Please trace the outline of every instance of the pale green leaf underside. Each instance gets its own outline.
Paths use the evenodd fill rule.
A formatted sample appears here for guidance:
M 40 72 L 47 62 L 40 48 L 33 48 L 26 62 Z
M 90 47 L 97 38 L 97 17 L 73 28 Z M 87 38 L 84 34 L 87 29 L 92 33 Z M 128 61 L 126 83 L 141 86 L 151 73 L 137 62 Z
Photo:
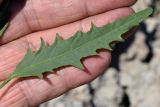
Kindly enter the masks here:
M 77 32 L 74 36 L 64 41 L 57 35 L 54 45 L 53 43 L 50 47 L 46 47 L 44 42 L 42 38 L 41 41 L 41 46 L 38 52 L 34 53 L 29 49 L 23 60 L 17 65 L 16 69 L 0 87 L 2 87 L 8 82 L 12 79 L 18 77 L 23 77 L 34 76 L 42 78 L 42 74 L 46 72 L 51 71 L 56 68 L 68 65 L 71 65 L 81 69 L 83 69 L 83 66 L 80 61 L 81 58 L 97 54 L 96 51 L 98 49 L 106 49 L 111 50 L 110 44 L 114 41 L 123 41 L 123 38 L 120 36 L 128 31 L 128 30 L 137 25 L 144 20 L 152 13 L 152 10 L 153 9 L 149 8 L 134 14 L 123 19 L 117 21 L 111 24 L 106 25 L 98 28 L 92 24 L 92 27 L 90 31 L 86 33 L 81 32 Z

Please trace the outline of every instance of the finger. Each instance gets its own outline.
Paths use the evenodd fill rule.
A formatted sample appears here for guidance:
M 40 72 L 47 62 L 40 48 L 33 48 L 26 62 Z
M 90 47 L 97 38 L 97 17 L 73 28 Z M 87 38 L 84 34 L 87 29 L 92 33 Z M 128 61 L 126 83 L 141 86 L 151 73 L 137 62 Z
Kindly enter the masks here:
M 101 26 L 107 23 L 113 22 L 113 21 L 117 19 L 128 15 L 134 12 L 133 11 L 133 10 L 129 8 L 122 8 L 120 9 L 112 10 L 112 11 L 96 16 L 95 16 L 70 24 L 54 29 L 49 30 L 36 33 L 29 35 L 20 39 L 7 44 L 7 45 L 0 47 L 0 54 L 1 52 L 0 61 L 0 80 L 4 80 L 15 68 L 16 66 L 20 61 L 22 59 L 28 48 L 29 47 L 33 49 L 34 51 L 38 50 L 40 42 L 40 37 L 41 37 L 47 42 L 50 44 L 52 44 L 54 40 L 56 32 L 63 36 L 62 38 L 66 39 L 70 37 L 72 35 L 78 30 L 82 30 L 85 31 L 89 30 L 91 21 L 95 23 L 97 26 Z
M 52 28 L 66 24 L 85 18 L 89 16 L 95 15 L 110 10 L 131 5 L 137 1 L 135 0 L 66 0 L 68 1 L 62 0 L 27 0 L 25 5 L 23 9 L 19 12 L 17 14 L 18 9 L 22 6 L 22 1 L 17 0 L 17 1 L 14 0 L 11 10 L 12 10 L 12 19 L 10 23 L 10 25 L 7 31 L 1 40 L 1 44 L 3 44 L 28 34 L 34 32 L 41 30 Z
M 53 73 L 46 76 L 45 79 L 41 80 L 36 78 L 28 79 L 23 80 L 16 83 L 16 85 L 13 85 L 9 87 L 9 90 L 5 91 L 0 91 L 0 106 L 3 107 L 33 107 L 37 106 L 42 103 L 49 100 L 54 98 L 62 94 L 70 89 L 74 88 L 78 86 L 86 83 L 89 82 L 95 78 L 102 73 L 102 72 L 108 65 L 110 61 L 110 54 L 105 52 L 101 52 L 99 55 L 101 56 L 96 58 L 94 57 L 90 58 L 89 60 L 85 60 L 84 63 L 84 64 L 87 68 L 86 69 L 88 70 L 84 71 L 81 71 L 78 69 L 71 67 L 66 68 L 62 69 L 56 73 Z M 98 65 L 97 63 L 98 61 Z

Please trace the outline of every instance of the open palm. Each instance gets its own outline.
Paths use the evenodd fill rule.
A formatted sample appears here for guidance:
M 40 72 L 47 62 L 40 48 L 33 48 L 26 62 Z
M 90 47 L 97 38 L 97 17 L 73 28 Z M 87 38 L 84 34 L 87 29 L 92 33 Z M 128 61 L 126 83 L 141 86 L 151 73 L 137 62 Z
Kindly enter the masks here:
M 53 43 L 56 33 L 59 33 L 63 39 L 66 39 L 73 35 L 77 30 L 88 31 L 90 28 L 90 23 L 92 22 L 98 26 L 101 26 L 133 13 L 133 10 L 129 7 L 137 1 L 135 0 L 11 0 L 11 20 L 10 25 L 6 32 L 1 40 L 0 54 L 0 81 L 2 81 L 12 72 L 13 72 L 17 65 L 21 60 L 25 54 L 28 48 L 32 48 L 35 52 L 39 47 L 40 41 L 40 36 L 49 44 Z M 73 67 L 67 67 L 52 73 L 45 75 L 43 80 L 36 78 L 31 78 L 14 80 L 8 85 L 0 91 L 0 107 L 33 107 L 38 105 L 44 102 L 54 98 L 64 93 L 69 90 L 89 82 L 96 78 L 96 77 L 102 73 L 105 68 L 109 65 L 111 57 L 109 52 L 105 51 L 99 51 L 99 57 L 91 57 L 84 60 L 83 63 L 85 66 L 86 70 L 82 72 L 78 69 Z

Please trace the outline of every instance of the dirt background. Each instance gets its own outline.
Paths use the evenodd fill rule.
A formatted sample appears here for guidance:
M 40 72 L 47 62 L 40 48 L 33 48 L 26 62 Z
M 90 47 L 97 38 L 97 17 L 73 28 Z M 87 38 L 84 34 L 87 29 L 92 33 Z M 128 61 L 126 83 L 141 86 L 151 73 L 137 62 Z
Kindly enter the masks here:
M 155 10 L 155 12 L 150 18 L 140 25 L 136 32 L 124 43 L 119 43 L 121 44 L 116 45 L 115 49 L 113 53 L 113 57 L 112 62 L 110 68 L 106 70 L 106 72 L 98 78 L 91 83 L 80 87 L 69 92 L 64 95 L 60 96 L 60 97 L 40 105 L 40 107 L 160 107 L 160 16 L 159 12 L 160 8 L 160 0 L 138 0 L 137 4 L 133 7 L 136 11 L 141 10 L 149 6 L 153 7 Z

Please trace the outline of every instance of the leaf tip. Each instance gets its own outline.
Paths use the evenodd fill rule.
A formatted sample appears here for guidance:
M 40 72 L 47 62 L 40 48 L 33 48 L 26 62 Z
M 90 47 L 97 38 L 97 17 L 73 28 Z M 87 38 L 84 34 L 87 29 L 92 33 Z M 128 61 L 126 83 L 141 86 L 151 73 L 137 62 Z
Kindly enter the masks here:
M 43 38 L 41 36 L 40 39 L 41 43 L 40 41 L 40 47 L 36 54 L 39 54 L 45 47 L 45 42 Z
M 119 38 L 119 42 L 125 42 L 125 40 L 121 35 Z
M 153 8 L 150 7 L 145 10 L 148 11 L 149 14 L 152 14 L 153 12 Z
M 43 79 L 43 74 L 37 74 L 36 76 L 41 79 Z

